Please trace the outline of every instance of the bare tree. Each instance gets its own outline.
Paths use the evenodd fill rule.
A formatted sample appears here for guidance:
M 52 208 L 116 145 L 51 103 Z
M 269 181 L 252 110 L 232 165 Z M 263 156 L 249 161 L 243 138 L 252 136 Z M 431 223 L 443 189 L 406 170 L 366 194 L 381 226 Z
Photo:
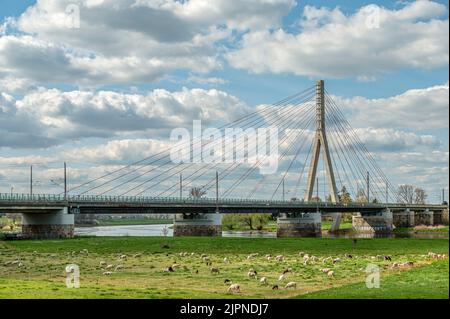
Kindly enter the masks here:
M 427 196 L 426 192 L 422 188 L 416 187 L 414 191 L 414 203 L 419 204 L 425 204 L 425 199 L 426 201 Z
M 400 185 L 398 188 L 399 202 L 401 203 L 412 204 L 414 200 L 414 191 L 415 187 L 412 185 L 404 184 L 406 185 Z
M 192 187 L 190 190 L 190 197 L 194 198 L 198 198 L 197 199 L 202 197 L 206 194 L 206 190 L 205 190 L 201 187 Z

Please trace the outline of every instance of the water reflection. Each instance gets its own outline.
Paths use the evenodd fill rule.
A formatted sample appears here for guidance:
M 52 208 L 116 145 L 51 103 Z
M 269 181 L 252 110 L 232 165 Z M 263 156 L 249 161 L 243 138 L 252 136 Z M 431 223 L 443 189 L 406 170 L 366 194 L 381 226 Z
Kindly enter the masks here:
M 132 225 L 110 226 L 82 227 L 75 228 L 75 234 L 79 236 L 162 236 L 173 236 L 172 224 L 160 224 L 156 225 Z M 323 232 L 322 237 L 327 238 L 426 238 L 430 239 L 437 238 L 448 239 L 449 237 L 448 233 L 415 232 L 403 233 L 380 234 L 368 233 L 355 233 L 350 230 L 346 231 L 341 231 L 337 233 L 330 233 L 326 231 Z M 222 237 L 238 237 L 261 238 L 276 238 L 276 232 L 244 231 L 222 231 Z

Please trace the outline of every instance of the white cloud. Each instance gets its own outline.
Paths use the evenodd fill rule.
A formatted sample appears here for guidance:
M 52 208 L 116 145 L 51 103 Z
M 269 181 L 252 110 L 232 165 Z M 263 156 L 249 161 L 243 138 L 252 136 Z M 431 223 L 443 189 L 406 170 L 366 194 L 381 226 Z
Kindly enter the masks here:
M 448 64 L 449 28 L 448 20 L 438 19 L 447 13 L 446 6 L 435 2 L 421 0 L 408 4 L 400 10 L 379 9 L 379 27 L 373 27 L 367 21 L 368 7 L 362 7 L 354 14 L 347 16 L 338 9 L 317 8 L 306 6 L 300 23 L 302 28 L 298 34 L 293 34 L 281 29 L 270 31 L 266 30 L 251 32 L 244 35 L 239 48 L 227 54 L 227 58 L 232 67 L 249 70 L 254 73 L 292 73 L 298 75 L 336 78 L 349 77 L 358 77 L 362 79 L 370 79 L 374 76 L 405 68 L 431 69 Z
M 374 99 L 368 99 L 364 97 L 355 97 L 348 99 L 333 96 L 333 98 L 340 107 L 348 113 L 352 125 L 368 127 L 391 127 L 415 130 L 427 130 L 448 129 L 449 125 L 449 85 L 447 84 L 434 86 L 422 89 L 412 89 L 393 97 Z
M 88 91 L 73 91 L 65 92 L 55 89 L 47 89 L 41 88 L 27 94 L 16 101 L 11 95 L 5 94 L 0 95 L 0 146 L 6 146 L 14 148 L 29 147 L 46 147 L 64 142 L 71 139 L 79 139 L 91 137 L 103 137 L 122 136 L 133 133 L 135 137 L 168 137 L 170 129 L 177 127 L 185 127 L 190 128 L 194 119 L 202 120 L 204 125 L 213 125 L 230 122 L 249 112 L 249 107 L 237 98 L 224 92 L 213 89 L 209 90 L 195 89 L 172 92 L 161 89 L 151 91 L 144 95 L 140 94 L 130 94 L 107 91 L 92 92 Z

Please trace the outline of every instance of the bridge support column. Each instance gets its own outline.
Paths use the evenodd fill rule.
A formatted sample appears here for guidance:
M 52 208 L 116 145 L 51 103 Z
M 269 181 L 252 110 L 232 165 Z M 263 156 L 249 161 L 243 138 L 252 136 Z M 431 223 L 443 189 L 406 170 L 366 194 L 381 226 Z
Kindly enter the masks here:
M 442 210 L 434 211 L 433 220 L 433 224 L 436 225 L 449 225 L 449 213 L 447 209 L 446 210 Z
M 222 228 L 221 224 L 222 220 L 222 214 L 216 213 L 209 214 L 197 213 L 188 213 L 184 214 L 179 214 L 175 215 L 173 233 L 174 237 L 185 236 L 222 236 Z
M 433 217 L 433 211 L 431 211 L 428 209 L 424 210 L 426 211 L 417 211 L 414 218 L 415 218 L 415 225 L 422 225 L 431 226 L 434 224 Z
M 22 237 L 30 239 L 43 239 L 66 238 L 70 238 L 74 236 L 74 215 L 68 213 L 68 208 L 64 208 L 59 211 L 46 213 L 22 213 Z
M 364 233 L 378 233 L 383 234 L 392 232 L 393 226 L 393 213 L 388 209 L 386 209 L 377 213 L 359 213 L 352 217 L 353 230 L 357 232 Z
M 283 213 L 277 220 L 277 237 L 321 237 L 321 213 Z
M 393 223 L 395 227 L 401 228 L 405 228 L 414 227 L 415 225 L 415 212 L 408 209 L 405 209 L 407 210 L 393 212 Z

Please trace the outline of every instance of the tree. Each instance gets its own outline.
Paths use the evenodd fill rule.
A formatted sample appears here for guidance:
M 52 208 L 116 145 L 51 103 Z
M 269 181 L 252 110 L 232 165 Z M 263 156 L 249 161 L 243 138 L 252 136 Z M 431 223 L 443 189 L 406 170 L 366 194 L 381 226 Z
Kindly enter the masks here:
M 343 203 L 347 204 L 352 202 L 352 200 L 350 194 L 347 190 L 345 186 L 342 186 L 342 188 L 338 195 L 338 199 L 340 203 Z
M 400 185 L 398 188 L 399 202 L 401 203 L 412 204 L 414 200 L 414 187 L 413 185 L 403 184 L 405 185 Z
M 192 187 L 190 190 L 190 197 L 198 199 L 202 197 L 206 194 L 206 190 L 205 190 L 201 187 Z
M 363 189 L 358 189 L 356 197 L 356 202 L 360 203 L 367 202 L 367 198 Z
M 417 204 L 425 204 L 425 201 L 427 197 L 426 191 L 421 188 L 416 187 L 414 191 L 414 202 Z

